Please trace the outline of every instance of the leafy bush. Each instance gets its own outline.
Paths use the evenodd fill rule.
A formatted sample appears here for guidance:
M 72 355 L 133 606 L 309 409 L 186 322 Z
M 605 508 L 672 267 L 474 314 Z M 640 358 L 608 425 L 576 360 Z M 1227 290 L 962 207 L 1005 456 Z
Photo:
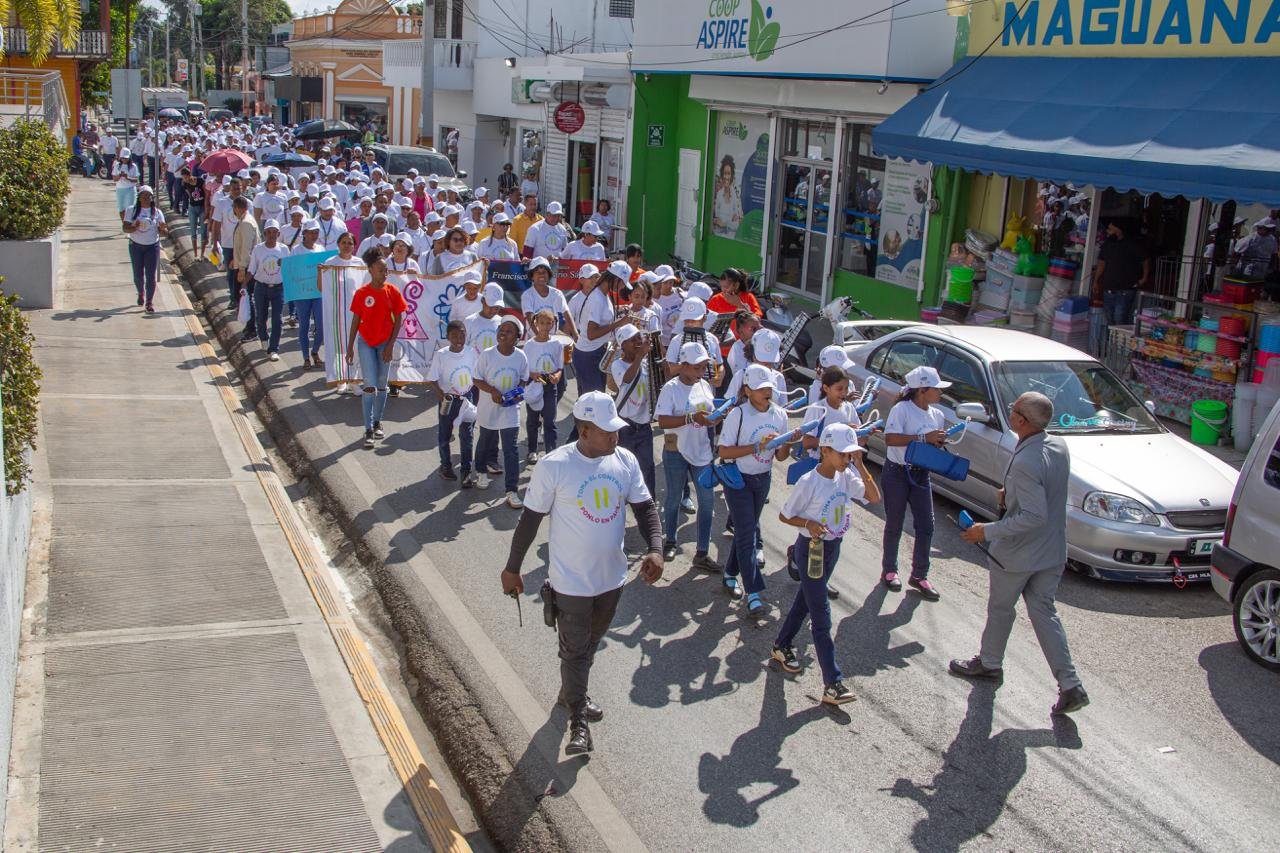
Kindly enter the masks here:
M 62 224 L 70 188 L 68 164 L 69 152 L 65 142 L 58 139 L 43 122 L 22 120 L 6 128 L 0 128 L 0 150 L 5 153 L 0 159 L 0 239 L 35 239 L 47 237 Z
M 26 457 L 27 449 L 33 448 L 38 426 L 38 401 L 42 374 L 33 357 L 32 348 L 34 340 L 26 318 L 17 307 L 17 297 L 0 293 L 0 399 L 3 417 L 4 471 L 6 495 L 14 495 L 23 491 L 31 472 Z
M 239 97 L 228 97 L 223 100 L 223 107 L 238 115 L 239 115 L 243 106 L 243 100 Z

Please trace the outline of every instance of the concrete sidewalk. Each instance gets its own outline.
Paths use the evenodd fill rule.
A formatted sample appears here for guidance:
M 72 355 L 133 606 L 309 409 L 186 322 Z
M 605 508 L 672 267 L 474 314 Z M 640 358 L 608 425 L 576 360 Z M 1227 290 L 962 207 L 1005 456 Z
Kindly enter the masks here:
M 346 608 L 344 597 L 268 460 L 182 293 L 164 267 L 151 317 L 135 306 L 125 237 L 119 230 L 110 187 L 75 179 L 65 237 L 61 306 L 29 314 L 44 375 L 40 451 L 36 458 L 36 516 L 21 655 L 5 850 L 37 850 L 465 850 L 468 846 Z

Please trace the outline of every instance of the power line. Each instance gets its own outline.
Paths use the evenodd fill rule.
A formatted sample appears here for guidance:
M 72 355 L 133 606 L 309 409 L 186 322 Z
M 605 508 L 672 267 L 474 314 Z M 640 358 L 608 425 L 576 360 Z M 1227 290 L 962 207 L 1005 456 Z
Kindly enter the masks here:
M 1020 18 L 1023 11 L 1030 0 L 1022 0 L 1016 14 L 1008 17 L 1004 25 L 980 53 L 970 59 L 966 64 L 953 74 L 946 75 L 928 86 L 924 91 L 931 91 L 944 83 L 950 83 L 970 68 L 979 60 L 984 57 L 1005 34 L 1016 19 Z

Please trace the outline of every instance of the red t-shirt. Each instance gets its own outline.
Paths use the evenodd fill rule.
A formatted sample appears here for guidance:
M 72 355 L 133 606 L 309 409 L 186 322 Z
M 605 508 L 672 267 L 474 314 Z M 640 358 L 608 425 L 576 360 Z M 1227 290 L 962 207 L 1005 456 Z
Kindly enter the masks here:
M 397 287 L 387 281 L 380 289 L 366 283 L 354 293 L 350 307 L 351 312 L 360 318 L 359 334 L 368 345 L 375 346 L 386 344 L 394 327 L 394 314 L 403 314 L 407 309 L 406 301 Z

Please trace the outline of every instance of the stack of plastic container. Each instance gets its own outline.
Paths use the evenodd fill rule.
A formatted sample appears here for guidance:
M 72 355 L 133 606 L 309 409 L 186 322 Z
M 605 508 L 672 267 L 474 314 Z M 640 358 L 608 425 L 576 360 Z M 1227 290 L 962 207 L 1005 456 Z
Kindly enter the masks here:
M 1261 384 L 1266 369 L 1272 362 L 1280 362 L 1280 316 L 1271 315 L 1263 318 L 1259 327 L 1258 344 L 1255 356 L 1253 381 Z
M 1054 340 L 1075 348 L 1083 350 L 1087 348 L 1089 340 L 1089 297 L 1078 296 L 1063 299 L 1053 316 L 1051 337 Z
M 1036 309 L 1036 322 L 1035 329 L 1036 333 L 1042 336 L 1048 336 L 1054 323 L 1055 313 L 1063 299 L 1068 297 L 1074 287 L 1074 280 L 1053 274 L 1056 267 L 1051 264 L 1049 275 L 1045 278 L 1038 305 Z

